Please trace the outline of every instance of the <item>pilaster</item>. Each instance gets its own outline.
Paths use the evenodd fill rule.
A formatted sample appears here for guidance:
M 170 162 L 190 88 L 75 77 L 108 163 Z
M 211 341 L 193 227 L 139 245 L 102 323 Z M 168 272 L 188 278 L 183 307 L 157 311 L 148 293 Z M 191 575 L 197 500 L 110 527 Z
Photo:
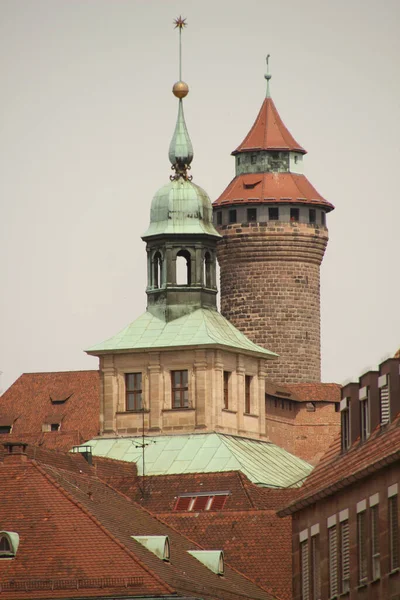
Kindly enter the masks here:
M 114 358 L 111 354 L 110 356 L 104 356 L 102 360 L 103 398 L 103 417 L 104 421 L 103 426 L 103 431 L 106 433 L 116 432 L 116 418 L 118 395 L 117 375 L 114 363 Z
M 237 427 L 239 433 L 244 431 L 244 406 L 245 384 L 245 372 L 244 359 L 242 355 L 238 354 L 237 357 L 236 375 L 237 383 L 237 403 L 236 407 L 237 411 Z
M 150 426 L 150 431 L 159 431 L 161 428 L 161 414 L 163 390 L 160 360 L 160 353 L 156 352 L 150 352 L 149 355 L 148 371 L 149 383 L 149 394 Z
M 195 382 L 195 429 L 201 429 L 206 428 L 206 410 L 210 417 L 212 411 L 207 410 L 206 402 L 207 394 L 207 369 L 206 350 L 199 350 L 195 352 L 194 372 Z

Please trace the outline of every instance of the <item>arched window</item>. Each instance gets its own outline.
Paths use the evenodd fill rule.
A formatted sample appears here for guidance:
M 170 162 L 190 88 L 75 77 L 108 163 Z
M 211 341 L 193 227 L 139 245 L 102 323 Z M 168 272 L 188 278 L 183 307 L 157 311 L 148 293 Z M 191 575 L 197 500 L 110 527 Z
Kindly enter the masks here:
M 186 250 L 181 250 L 177 253 L 176 264 L 176 281 L 177 285 L 191 285 L 191 257 L 190 253 Z
M 8 538 L 4 535 L 0 536 L 0 553 L 11 553 L 12 551 L 11 545 Z
M 211 288 L 212 286 L 212 261 L 210 253 L 207 251 L 204 256 L 203 267 L 203 283 L 207 288 Z
M 153 259 L 153 287 L 158 288 L 160 288 L 162 284 L 162 259 L 161 255 L 159 251 L 158 251 L 154 254 Z

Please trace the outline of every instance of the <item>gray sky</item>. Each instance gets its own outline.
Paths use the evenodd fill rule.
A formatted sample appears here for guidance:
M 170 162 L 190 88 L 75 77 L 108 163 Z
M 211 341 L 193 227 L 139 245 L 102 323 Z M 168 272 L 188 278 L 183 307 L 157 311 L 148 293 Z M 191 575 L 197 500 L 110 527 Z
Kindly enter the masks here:
M 186 119 L 195 151 L 192 174 L 214 201 L 234 176 L 234 162 L 230 154 L 250 129 L 265 95 L 265 54 L 271 53 L 272 96 L 285 123 L 298 142 L 308 150 L 304 172 L 316 189 L 337 208 L 328 218 L 330 240 L 322 271 L 322 338 L 323 380 L 340 382 L 357 376 L 400 346 L 397 249 L 400 212 L 396 175 L 400 164 L 399 0 L 303 0 L 235 2 L 141 0 L 0 0 L 0 26 L 1 118 L 0 123 L 0 366 L 3 391 L 23 372 L 97 368 L 97 359 L 84 355 L 83 349 L 116 333 L 145 310 L 145 246 L 140 237 L 147 227 L 152 196 L 169 178 L 168 148 L 175 124 L 177 103 L 170 90 L 178 75 L 178 36 L 171 21 L 182 12 L 189 24 L 184 34 L 183 77 L 191 88 L 185 103 Z

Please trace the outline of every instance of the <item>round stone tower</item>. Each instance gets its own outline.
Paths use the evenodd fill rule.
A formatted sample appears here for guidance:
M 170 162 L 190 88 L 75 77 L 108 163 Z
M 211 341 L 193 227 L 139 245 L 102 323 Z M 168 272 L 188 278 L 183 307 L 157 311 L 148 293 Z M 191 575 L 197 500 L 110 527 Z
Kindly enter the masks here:
M 214 204 L 214 223 L 222 236 L 217 252 L 221 277 L 221 311 L 224 316 L 254 342 L 279 354 L 280 358 L 267 365 L 269 378 L 284 383 L 319 382 L 321 374 L 320 327 L 320 267 L 328 240 L 326 213 L 335 208 L 319 194 L 303 174 L 303 158 L 306 152 L 294 139 L 282 121 L 269 92 L 270 76 L 267 72 L 267 93 L 255 122 L 247 136 L 232 154 L 235 158 L 236 175 Z

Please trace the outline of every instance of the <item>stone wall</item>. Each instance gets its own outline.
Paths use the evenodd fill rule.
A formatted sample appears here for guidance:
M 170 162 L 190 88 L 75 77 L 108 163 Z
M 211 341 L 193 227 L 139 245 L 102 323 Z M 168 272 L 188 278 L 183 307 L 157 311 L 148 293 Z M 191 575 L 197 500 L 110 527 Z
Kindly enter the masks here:
M 270 441 L 312 464 L 316 465 L 340 431 L 340 413 L 335 411 L 335 403 L 321 402 L 296 402 L 278 399 L 267 396 L 266 401 L 266 432 Z
M 265 437 L 265 359 L 245 355 L 238 352 L 204 348 L 184 348 L 175 350 L 170 350 L 118 353 L 100 357 L 100 368 L 102 379 L 101 420 L 102 434 L 135 435 L 141 433 L 142 429 L 151 434 L 162 434 L 215 431 L 258 438 Z M 144 411 L 127 411 L 126 406 L 125 373 L 142 373 L 142 395 L 144 403 Z M 189 403 L 188 407 L 174 408 L 172 404 L 171 381 L 172 370 L 188 370 L 188 379 Z M 250 394 L 250 413 L 245 413 L 245 376 L 251 377 Z M 224 371 L 229 372 L 228 407 L 224 407 Z
M 328 232 L 325 226 L 295 222 L 287 223 L 276 221 L 263 224 L 258 223 L 227 225 L 218 228 L 223 238 L 219 243 L 217 250 L 221 276 L 221 313 L 254 342 L 280 355 L 279 360 L 267 362 L 267 377 L 282 383 L 320 382 L 321 363 L 320 348 L 320 266 L 328 240 Z

